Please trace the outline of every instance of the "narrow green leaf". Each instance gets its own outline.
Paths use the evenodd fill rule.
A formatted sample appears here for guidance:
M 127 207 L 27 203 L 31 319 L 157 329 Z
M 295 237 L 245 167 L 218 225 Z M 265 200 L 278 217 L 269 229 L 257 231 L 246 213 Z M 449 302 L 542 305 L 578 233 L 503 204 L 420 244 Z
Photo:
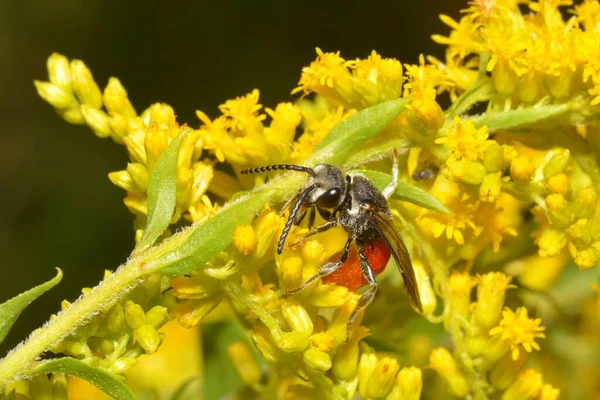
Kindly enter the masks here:
M 233 392 L 239 389 L 243 384 L 235 369 L 233 362 L 228 352 L 228 347 L 233 343 L 239 341 L 244 341 L 250 348 L 245 331 L 236 320 L 226 320 L 221 322 L 202 324 L 203 340 L 202 346 L 204 357 L 204 365 L 203 390 L 205 399 L 220 399 Z
M 494 132 L 501 129 L 514 129 L 528 126 L 529 125 L 546 121 L 566 113 L 571 110 L 572 106 L 569 102 L 564 104 L 540 106 L 539 107 L 518 109 L 498 113 L 489 115 L 484 115 L 477 117 L 470 118 L 478 129 L 487 124 L 489 132 Z
M 57 267 L 57 275 L 52 279 L 44 283 L 18 295 L 0 305 L 0 343 L 2 343 L 11 328 L 18 318 L 21 312 L 32 302 L 44 293 L 55 286 L 61 281 L 63 274 L 61 270 Z
M 358 146 L 378 134 L 384 129 L 404 110 L 408 100 L 401 98 L 384 102 L 370 107 L 360 111 L 336 125 L 330 132 L 315 148 L 311 156 L 305 164 L 311 166 L 323 162 L 334 164 L 340 164 Z
M 400 200 L 410 202 L 419 206 L 426 208 L 445 214 L 453 214 L 439 200 L 426 191 L 418 187 L 401 180 L 399 180 L 397 188 L 392 197 Z M 367 170 L 356 170 L 349 173 L 352 174 L 359 174 L 364 176 L 371 180 L 381 191 L 388 185 L 391 180 L 391 176 L 389 174 L 377 171 Z
M 66 357 L 49 360 L 40 362 L 34 369 L 34 374 L 47 373 L 61 373 L 86 380 L 96 386 L 103 391 L 118 400 L 136 400 L 135 396 L 125 384 L 121 380 L 118 376 L 100 368 L 92 366 L 74 358 Z
M 164 152 L 160 157 L 150 175 L 148 183 L 148 222 L 141 239 L 136 248 L 135 253 L 142 252 L 152 245 L 156 240 L 167 228 L 173 216 L 176 203 L 176 184 L 177 164 L 180 147 L 183 140 L 186 134 L 191 131 L 191 128 L 186 128 L 180 132 L 178 136 L 172 141 Z
M 190 378 L 180 385 L 172 396 L 170 400 L 180 400 L 197 399 L 201 391 L 202 382 L 200 376 L 195 376 Z
M 168 266 L 160 270 L 162 274 L 177 276 L 186 274 L 209 261 L 231 243 L 236 226 L 248 224 L 252 219 L 267 203 L 269 199 L 269 192 L 264 191 L 245 198 L 233 204 L 216 216 L 196 228 L 185 242 L 176 249 L 165 256 L 163 260 L 156 260 L 157 265 L 163 264 Z

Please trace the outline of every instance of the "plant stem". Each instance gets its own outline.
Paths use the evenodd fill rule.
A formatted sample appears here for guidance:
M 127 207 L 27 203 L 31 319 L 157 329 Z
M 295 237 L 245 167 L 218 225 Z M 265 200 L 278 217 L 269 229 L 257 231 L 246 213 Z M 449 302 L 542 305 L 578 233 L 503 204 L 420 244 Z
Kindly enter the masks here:
M 61 312 L 25 342 L 18 346 L 0 361 L 0 392 L 9 383 L 27 376 L 31 365 L 40 355 L 73 331 L 78 326 L 90 319 L 99 312 L 117 301 L 145 277 L 146 273 L 143 267 L 144 258 L 140 257 L 131 260 L 117 271 L 86 294 L 73 303 L 70 307 Z

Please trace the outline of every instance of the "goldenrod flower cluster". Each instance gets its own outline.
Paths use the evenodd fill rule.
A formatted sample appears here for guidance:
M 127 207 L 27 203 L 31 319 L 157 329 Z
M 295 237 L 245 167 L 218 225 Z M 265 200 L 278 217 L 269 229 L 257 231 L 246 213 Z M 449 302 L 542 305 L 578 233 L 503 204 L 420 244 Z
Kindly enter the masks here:
M 249 190 L 275 178 L 276 172 L 243 176 L 240 170 L 272 164 L 302 164 L 336 125 L 366 108 L 400 98 L 407 99 L 406 107 L 383 132 L 350 155 L 349 167 L 364 166 L 388 173 L 391 164 L 383 158 L 396 146 L 406 150 L 401 156 L 401 179 L 439 199 L 449 214 L 392 198 L 389 207 L 411 254 L 424 314 L 419 315 L 401 294 L 401 277 L 390 267 L 379 277 L 380 289 L 372 306 L 362 310 L 348 335 L 347 325 L 361 295 L 343 285 L 317 281 L 298 294 L 287 294 L 316 273 L 322 264 L 339 256 L 348 234 L 337 228 L 304 239 L 308 227 L 293 225 L 281 255 L 276 250 L 288 213 L 277 204 L 266 205 L 251 221 L 238 224 L 226 249 L 188 274 L 172 277 L 155 274 L 49 348 L 115 374 L 125 374 L 142 354 L 153 354 L 163 340 L 159 329 L 171 318 L 189 329 L 207 318 L 241 321 L 248 336 L 228 345 L 226 351 L 242 383 L 239 392 L 267 399 L 408 399 L 457 397 L 471 399 L 557 399 L 562 391 L 572 396 L 600 396 L 597 386 L 584 383 L 600 379 L 598 363 L 579 354 L 598 347 L 600 308 L 597 293 L 587 290 L 591 278 L 587 272 L 572 270 L 597 268 L 600 255 L 599 159 L 600 49 L 600 2 L 587 0 L 573 7 L 570 0 L 472 0 L 458 21 L 441 15 L 451 33 L 432 37 L 447 48 L 444 61 L 421 55 L 416 64 L 406 64 L 373 51 L 366 59 L 346 60 L 339 54 L 317 49 L 317 58 L 304 69 L 294 93 L 303 93 L 297 102 L 262 108 L 258 90 L 223 103 L 214 118 L 198 110 L 199 126 L 184 137 L 177 161 L 175 210 L 170 223 L 206 223 Z M 131 160 L 124 170 L 108 174 L 111 181 L 126 191 L 125 204 L 136 217 L 136 237 L 139 241 L 148 223 L 148 179 L 164 151 L 181 130 L 171 106 L 156 103 L 138 115 L 119 81 L 112 77 L 102 93 L 85 64 L 54 53 L 48 60 L 49 82 L 35 82 L 39 94 L 69 123 L 88 125 L 96 134 L 124 145 Z M 54 374 L 12 384 L 18 395 L 35 398 L 34 391 L 46 391 L 59 400 L 66 389 L 65 376 Z M 577 366 L 568 377 L 558 372 L 564 359 Z M 561 340 L 572 341 L 576 357 L 563 348 Z M 439 96 L 445 93 L 453 103 L 446 108 Z M 257 361 L 250 345 L 261 355 Z

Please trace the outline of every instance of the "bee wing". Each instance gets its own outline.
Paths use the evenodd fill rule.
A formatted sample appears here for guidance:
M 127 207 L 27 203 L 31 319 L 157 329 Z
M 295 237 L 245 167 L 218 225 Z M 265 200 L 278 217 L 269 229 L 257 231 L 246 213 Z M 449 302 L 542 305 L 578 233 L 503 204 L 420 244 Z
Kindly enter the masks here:
M 402 239 L 397 232 L 393 223 L 388 217 L 383 214 L 378 212 L 374 212 L 369 217 L 375 228 L 386 242 L 396 262 L 404 282 L 405 289 L 411 303 L 421 312 L 423 311 L 415 275 L 409 255 L 408 251 Z

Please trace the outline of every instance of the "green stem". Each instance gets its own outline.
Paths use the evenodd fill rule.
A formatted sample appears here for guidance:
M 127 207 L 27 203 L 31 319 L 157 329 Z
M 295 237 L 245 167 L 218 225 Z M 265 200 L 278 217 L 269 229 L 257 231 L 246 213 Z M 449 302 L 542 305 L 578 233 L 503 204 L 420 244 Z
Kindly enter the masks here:
M 73 331 L 73 329 L 94 316 L 101 310 L 118 301 L 121 297 L 144 279 L 146 272 L 143 267 L 145 258 L 140 257 L 132 260 L 73 304 L 67 309 L 60 313 L 53 319 L 21 345 L 16 348 L 0 361 L 0 392 L 4 389 L 5 385 L 28 375 L 30 367 L 41 354 Z

